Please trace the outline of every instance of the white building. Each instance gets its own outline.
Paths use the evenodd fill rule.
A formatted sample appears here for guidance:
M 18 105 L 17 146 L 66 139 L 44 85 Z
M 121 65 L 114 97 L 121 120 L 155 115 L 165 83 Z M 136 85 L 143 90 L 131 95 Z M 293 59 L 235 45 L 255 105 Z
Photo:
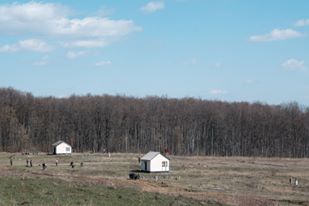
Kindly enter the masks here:
M 169 172 L 169 159 L 158 152 L 155 152 L 151 151 L 149 152 L 141 158 L 141 170 L 145 172 Z
M 70 145 L 63 141 L 59 141 L 55 142 L 53 145 L 52 143 L 53 149 L 53 154 L 71 154 L 72 152 L 72 147 Z

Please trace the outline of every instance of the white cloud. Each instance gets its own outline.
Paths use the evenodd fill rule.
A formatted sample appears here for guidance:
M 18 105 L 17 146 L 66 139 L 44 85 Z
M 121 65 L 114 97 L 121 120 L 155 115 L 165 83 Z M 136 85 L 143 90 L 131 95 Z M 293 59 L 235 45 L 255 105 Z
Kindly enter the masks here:
M 290 29 L 274 29 L 274 30 L 267 34 L 263 35 L 255 35 L 250 37 L 250 41 L 255 42 L 264 42 L 271 41 L 284 40 L 288 39 L 301 37 L 303 34 L 297 31 Z
M 141 29 L 135 25 L 133 21 L 129 20 L 113 20 L 108 18 L 94 17 L 88 17 L 79 19 L 77 18 L 69 18 L 67 12 L 59 5 L 48 3 L 42 3 L 30 2 L 23 4 L 13 4 L 0 6 L 0 32 L 7 34 L 23 34 L 29 32 L 40 34 L 54 35 L 76 37 L 82 38 L 83 37 L 116 37 L 125 35 L 131 32 Z
M 40 60 L 33 63 L 33 65 L 38 66 L 44 66 L 48 64 L 48 56 L 43 56 Z
M 29 40 L 24 40 L 19 42 L 19 45 L 22 49 L 27 50 L 33 51 L 36 52 L 49 52 L 51 49 L 47 44 L 46 42 L 38 39 L 27 39 Z
M 96 39 L 94 40 L 80 40 L 69 42 L 68 42 L 61 44 L 65 47 L 72 47 L 89 48 L 99 48 L 107 46 L 109 43 L 107 41 L 103 40 Z
M 42 52 L 42 53 L 51 51 L 51 47 L 44 41 L 39 39 L 26 39 L 28 40 L 24 40 L 17 42 L 19 43 L 8 45 L 10 44 L 6 45 L 0 47 L 0 52 L 10 52 L 25 51 Z
M 191 57 L 193 58 L 188 59 L 186 63 L 187 64 L 192 65 L 193 66 L 198 64 L 198 59 L 195 57 Z
M 245 79 L 245 84 L 250 85 L 255 84 L 257 82 L 251 79 L 247 79 L 246 81 Z
M 282 62 L 282 67 L 283 67 L 290 70 L 300 70 L 305 69 L 305 62 L 301 60 L 293 59 L 295 58 L 291 58 L 287 60 L 283 63 Z
M 75 59 L 79 57 L 85 56 L 87 53 L 84 51 L 69 51 L 66 53 L 66 57 L 69 59 Z
M 0 47 L 0 53 L 8 53 L 15 52 L 19 50 L 18 46 L 15 44 L 13 45 L 5 45 Z
M 109 43 L 133 32 L 138 31 L 142 31 L 140 27 L 136 26 L 132 20 L 126 20 L 122 19 L 118 20 L 111 19 L 107 17 L 91 16 L 80 18 L 74 18 L 70 17 L 69 9 L 59 4 L 36 2 L 31 1 L 31 2 L 22 4 L 16 3 L 0 5 L 0 35 L 10 35 L 21 36 L 25 35 L 42 36 L 50 38 L 57 38 L 65 42 L 69 38 L 72 42 L 66 43 L 75 47 L 93 48 L 106 46 Z M 0 48 L 3 51 L 14 51 L 16 48 L 8 46 Z M 31 42 L 23 42 L 26 44 L 31 44 Z
M 101 61 L 96 63 L 95 66 L 99 66 L 97 67 L 110 65 L 113 63 L 109 60 L 105 61 Z
M 302 20 L 298 20 L 295 25 L 299 27 L 308 26 L 309 24 L 309 19 L 300 19 Z
M 208 92 L 212 95 L 223 95 L 227 93 L 225 90 L 219 89 L 213 89 Z
M 153 1 L 149 2 L 140 9 L 145 13 L 153 13 L 159 10 L 161 10 L 165 8 L 165 6 L 164 2 L 160 1 Z
M 214 65 L 214 67 L 218 69 L 222 68 L 223 64 L 220 62 L 216 62 Z

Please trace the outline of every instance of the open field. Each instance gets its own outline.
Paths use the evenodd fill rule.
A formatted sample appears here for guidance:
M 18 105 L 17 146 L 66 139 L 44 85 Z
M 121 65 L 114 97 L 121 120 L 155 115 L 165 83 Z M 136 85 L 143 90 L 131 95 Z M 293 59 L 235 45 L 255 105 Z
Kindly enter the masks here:
M 0 153 L 0 205 L 41 205 L 43 200 L 45 205 L 115 205 L 115 202 L 119 205 L 242 205 L 246 206 L 255 205 L 309 205 L 309 159 L 252 158 L 236 157 L 190 157 L 170 156 L 171 172 L 167 174 L 151 174 L 141 173 L 141 180 L 134 181 L 127 178 L 129 171 L 139 169 L 137 158 L 139 154 L 112 154 L 111 159 L 105 154 L 74 154 L 70 156 L 55 156 L 43 154 L 29 156 L 33 161 L 34 167 L 25 167 L 27 156 L 19 154 Z M 289 182 L 290 177 L 299 178 L 299 187 L 291 186 Z M 41 167 L 42 162 L 47 163 L 47 168 L 44 172 Z M 9 163 L 9 158 L 14 154 L 13 167 Z M 72 160 L 76 165 L 74 169 L 68 166 Z M 55 163 L 56 158 L 60 161 L 57 168 Z M 79 166 L 81 162 L 85 163 L 83 167 Z

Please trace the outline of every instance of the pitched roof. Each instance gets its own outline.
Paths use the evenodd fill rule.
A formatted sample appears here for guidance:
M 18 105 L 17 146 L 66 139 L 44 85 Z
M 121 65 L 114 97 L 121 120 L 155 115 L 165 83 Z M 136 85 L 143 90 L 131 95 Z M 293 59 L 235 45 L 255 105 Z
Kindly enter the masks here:
M 64 144 L 70 145 L 65 142 L 60 140 L 52 144 L 52 146 L 56 146 L 62 143 L 66 143 Z
M 160 152 L 157 152 L 151 151 L 149 152 L 142 157 L 141 160 L 151 160 L 155 158 L 156 156 L 160 154 Z M 166 158 L 163 154 L 162 156 Z

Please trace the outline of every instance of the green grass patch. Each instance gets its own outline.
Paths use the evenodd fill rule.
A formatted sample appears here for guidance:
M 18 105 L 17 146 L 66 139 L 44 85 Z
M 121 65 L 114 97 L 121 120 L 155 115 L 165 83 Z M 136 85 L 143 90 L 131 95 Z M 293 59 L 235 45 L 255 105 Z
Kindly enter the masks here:
M 81 183 L 69 182 L 56 179 L 42 178 L 25 178 L 25 179 L 14 177 L 2 177 L 0 180 L 0 205 L 60 205 L 115 205 L 135 206 L 140 205 L 158 205 L 162 206 L 167 205 L 204 205 L 195 200 L 178 197 L 173 197 L 154 193 L 140 192 L 133 189 L 117 188 L 109 187 L 102 185 L 94 185 Z

